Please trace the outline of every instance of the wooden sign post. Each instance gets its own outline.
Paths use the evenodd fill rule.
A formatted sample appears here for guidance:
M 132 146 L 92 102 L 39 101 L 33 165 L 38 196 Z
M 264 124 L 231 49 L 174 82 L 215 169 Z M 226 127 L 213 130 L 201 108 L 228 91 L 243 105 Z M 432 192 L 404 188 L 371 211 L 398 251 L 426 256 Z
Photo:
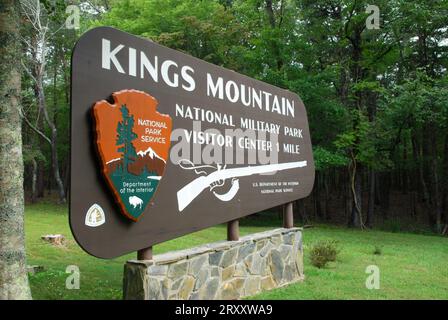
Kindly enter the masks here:
M 141 249 L 137 251 L 137 259 L 140 260 L 152 260 L 153 256 L 152 251 L 152 247 L 148 247 L 148 248 Z
M 293 219 L 293 202 L 289 202 L 283 206 L 283 227 L 286 228 L 293 228 L 294 224 Z
M 227 225 L 227 240 L 230 241 L 235 241 L 239 240 L 239 220 L 236 219 L 236 220 L 229 221 Z

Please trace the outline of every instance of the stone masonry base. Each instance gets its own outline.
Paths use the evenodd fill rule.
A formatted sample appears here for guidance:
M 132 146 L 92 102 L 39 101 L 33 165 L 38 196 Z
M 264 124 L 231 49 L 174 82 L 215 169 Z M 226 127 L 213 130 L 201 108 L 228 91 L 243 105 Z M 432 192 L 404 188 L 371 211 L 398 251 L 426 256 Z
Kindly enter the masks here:
M 237 241 L 222 241 L 184 250 L 154 256 L 153 260 L 143 261 L 131 260 L 126 263 L 124 270 L 123 299 L 158 300 L 173 299 L 236 299 L 252 295 L 304 279 L 303 266 L 302 231 L 299 227 L 289 229 L 277 229 L 242 237 Z

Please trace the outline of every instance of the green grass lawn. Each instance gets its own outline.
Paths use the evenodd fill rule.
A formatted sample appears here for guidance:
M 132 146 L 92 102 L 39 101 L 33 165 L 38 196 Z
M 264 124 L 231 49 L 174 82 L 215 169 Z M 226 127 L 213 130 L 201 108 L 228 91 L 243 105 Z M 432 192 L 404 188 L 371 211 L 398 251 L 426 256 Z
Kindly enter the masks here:
M 305 272 L 306 278 L 304 282 L 263 293 L 252 298 L 259 299 L 448 299 L 448 238 L 434 236 L 374 231 L 362 231 L 324 225 L 304 230 Z M 68 223 L 67 208 L 48 203 L 26 206 L 26 237 L 28 265 L 44 265 L 45 271 L 30 276 L 33 299 L 121 299 L 121 292 L 123 265 L 127 259 L 135 258 L 136 254 L 132 254 L 111 260 L 103 260 L 87 255 L 75 242 L 71 234 Z M 226 226 L 220 225 L 161 244 L 154 247 L 155 254 L 173 250 L 183 249 L 206 243 L 226 239 Z M 311 265 L 307 254 L 313 243 L 323 239 L 337 240 L 341 249 L 338 259 L 323 269 L 317 269 Z M 266 213 L 255 218 L 246 218 L 241 221 L 241 235 L 252 233 L 280 226 L 281 222 L 275 214 Z M 77 265 L 81 273 L 80 290 L 67 290 L 65 284 L 67 276 L 66 269 L 68 265 Z M 365 286 L 367 275 L 364 270 L 370 265 L 377 265 L 380 269 L 380 290 L 368 290 Z M 40 239 L 41 235 L 59 232 L 67 237 L 67 247 L 56 247 L 48 244 Z M 376 246 L 381 247 L 381 255 L 373 255 Z

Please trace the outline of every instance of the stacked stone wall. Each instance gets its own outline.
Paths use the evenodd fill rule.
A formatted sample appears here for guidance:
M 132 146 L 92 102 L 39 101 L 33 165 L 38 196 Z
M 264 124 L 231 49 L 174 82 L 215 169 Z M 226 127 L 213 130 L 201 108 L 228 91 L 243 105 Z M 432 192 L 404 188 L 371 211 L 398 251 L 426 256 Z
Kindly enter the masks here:
M 130 260 L 125 264 L 123 294 L 125 299 L 159 300 L 174 299 L 236 299 L 257 294 L 263 291 L 283 286 L 304 279 L 303 266 L 302 231 L 299 227 L 289 229 L 277 229 L 245 236 L 236 241 L 222 241 L 190 249 L 172 252 L 155 256 L 153 260 L 145 261 Z

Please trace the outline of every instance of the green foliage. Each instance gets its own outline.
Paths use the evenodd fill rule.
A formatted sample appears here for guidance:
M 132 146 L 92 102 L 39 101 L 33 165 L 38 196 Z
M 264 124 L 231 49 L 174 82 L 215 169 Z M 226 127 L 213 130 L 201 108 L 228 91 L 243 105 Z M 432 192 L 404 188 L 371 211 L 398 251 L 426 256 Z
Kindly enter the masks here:
M 22 150 L 23 154 L 23 160 L 25 165 L 32 164 L 33 160 L 39 162 L 43 162 L 47 161 L 42 151 L 30 145 L 24 145 Z
M 336 261 L 337 256 L 340 251 L 340 249 L 337 242 L 333 240 L 322 240 L 313 245 L 310 252 L 310 256 L 311 264 L 318 268 L 323 268 L 330 262 Z
M 225 65 L 231 68 L 238 68 L 237 62 L 233 60 L 233 52 L 239 50 L 239 37 L 244 34 L 243 26 L 235 23 L 235 17 L 216 1 L 176 0 L 159 1 L 155 0 L 126 0 L 117 2 L 107 14 L 94 22 L 92 26 L 106 25 L 115 27 L 133 34 L 148 38 L 171 48 L 183 51 L 201 59 L 220 65 Z
M 333 152 L 325 149 L 325 148 L 318 146 L 313 149 L 314 158 L 316 170 L 323 170 L 334 167 L 339 167 L 347 165 L 348 161 L 347 157 L 334 151 Z
M 64 0 L 44 0 L 45 16 L 50 19 L 46 68 L 44 84 L 49 116 L 57 126 L 58 136 L 59 167 L 63 171 L 68 169 L 69 140 L 70 56 L 75 42 L 83 32 L 92 27 L 103 25 L 112 26 L 161 44 L 297 93 L 303 101 L 307 110 L 317 170 L 328 172 L 328 179 L 356 163 L 361 177 L 366 169 L 392 176 L 414 175 L 421 167 L 423 177 L 411 187 L 421 193 L 423 182 L 428 186 L 430 196 L 435 193 L 434 177 L 438 176 L 440 197 L 446 197 L 448 173 L 442 168 L 448 156 L 444 148 L 448 126 L 448 52 L 446 44 L 446 27 L 448 23 L 448 2 L 443 0 L 376 0 L 375 4 L 380 8 L 381 26 L 380 30 L 368 30 L 365 25 L 367 0 L 271 0 L 115 0 L 109 1 L 93 0 L 81 6 L 81 30 L 62 29 L 66 17 Z M 49 137 L 51 132 L 37 107 L 34 82 L 28 73 L 24 72 L 22 82 L 23 91 L 22 104 L 27 117 Z M 25 163 L 30 166 L 33 158 L 50 170 L 50 147 L 31 130 L 24 126 L 24 146 L 34 146 L 25 150 Z M 23 24 L 23 37 L 29 44 L 36 40 L 36 34 L 30 24 Z M 431 196 L 429 204 L 443 203 Z M 34 54 L 29 49 L 23 57 L 30 57 Z M 430 216 L 433 208 L 427 210 Z
M 346 154 L 349 158 L 353 155 L 354 159 L 358 162 L 366 165 L 377 170 L 383 170 L 387 168 L 391 168 L 393 165 L 389 158 L 388 150 L 383 148 L 384 143 L 383 134 L 378 126 L 378 123 L 369 121 L 367 116 L 362 112 L 358 110 L 354 110 L 352 113 L 354 128 L 341 134 L 335 139 L 334 144 L 339 152 Z

